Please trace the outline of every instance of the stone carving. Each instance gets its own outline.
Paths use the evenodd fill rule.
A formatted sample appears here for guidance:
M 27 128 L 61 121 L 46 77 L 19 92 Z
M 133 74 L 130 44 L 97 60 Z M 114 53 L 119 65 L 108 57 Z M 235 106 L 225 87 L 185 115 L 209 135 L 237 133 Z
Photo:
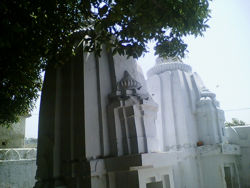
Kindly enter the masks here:
M 177 57 L 172 57 L 160 58 L 159 56 L 156 60 L 156 65 L 160 64 L 173 63 L 180 62 L 178 63 L 183 63 L 181 59 Z
M 184 144 L 182 145 L 175 145 L 167 146 L 165 147 L 166 151 L 177 151 L 185 149 L 185 150 L 188 149 L 192 149 L 196 148 L 196 145 L 194 144 Z
M 129 90 L 133 90 L 140 89 L 142 86 L 139 82 L 132 78 L 130 74 L 129 75 L 128 71 L 124 71 L 124 76 L 117 85 L 118 90 L 122 91 Z
M 134 154 L 151 152 L 158 151 L 158 142 L 156 136 L 155 120 L 158 107 L 156 103 L 149 97 L 148 93 L 139 93 L 138 91 L 143 87 L 142 84 L 133 78 L 131 76 L 128 71 L 124 71 L 124 75 L 122 79 L 117 83 L 117 89 L 116 93 L 111 96 L 111 102 L 109 106 L 109 113 L 112 118 L 109 119 L 111 120 L 110 125 L 110 136 L 112 152 L 115 155 Z
M 196 148 L 198 156 L 199 155 L 206 155 L 211 154 L 209 155 L 213 154 L 217 154 L 221 153 L 221 145 L 217 144 L 213 145 L 207 145 L 201 146 Z
M 204 87 L 203 87 L 201 91 L 201 97 L 210 97 L 211 99 L 215 99 L 216 95 L 217 94 L 215 94 L 208 89 Z
M 212 92 L 208 89 L 206 87 L 202 87 L 200 92 L 201 98 L 207 98 L 207 97 L 211 99 L 213 102 L 213 103 L 216 107 L 220 107 L 220 103 L 216 100 L 216 94 Z
M 99 188 L 124 187 L 150 187 L 159 185 L 150 183 L 161 181 L 171 182 L 175 181 L 176 186 L 172 184 L 166 187 L 206 187 L 212 179 L 210 175 L 214 174 L 219 177 L 218 165 L 222 165 L 220 141 L 218 137 L 218 124 L 213 120 L 218 120 L 218 110 L 214 104 L 215 94 L 198 84 L 194 77 L 190 66 L 183 63 L 177 58 L 159 59 L 156 65 L 152 70 L 151 93 L 155 93 L 154 98 L 148 95 L 146 85 L 132 62 L 127 62 L 121 58 L 115 59 L 104 53 L 102 58 L 98 59 L 93 55 L 88 56 L 76 66 L 72 63 L 70 65 L 72 69 L 66 67 L 55 74 L 55 70 L 46 75 L 51 79 L 51 84 L 47 79 L 47 90 L 43 90 L 43 96 L 47 100 L 42 100 L 42 106 L 40 112 L 39 140 L 38 165 L 37 177 L 38 181 L 35 187 L 65 187 L 70 186 Z M 207 164 L 203 157 L 210 157 L 216 163 Z M 196 143 L 206 137 L 204 145 L 197 148 Z M 176 179 L 170 180 L 172 172 Z M 224 187 L 219 184 L 212 187 Z M 83 79 L 83 72 L 77 70 L 85 70 Z M 158 113 L 158 104 L 161 111 Z M 198 126 L 203 129 L 198 131 Z
M 136 99 L 143 100 L 149 100 L 150 97 L 148 93 L 146 92 L 139 92 L 143 86 L 142 85 L 141 83 L 136 80 L 130 75 L 128 71 L 124 71 L 124 75 L 122 79 L 117 83 L 117 90 L 116 92 L 111 94 L 110 97 L 112 98 L 116 98 L 125 99 L 129 98 L 132 100 L 138 100 Z
M 212 144 L 216 143 L 225 142 L 224 127 L 224 123 L 225 119 L 223 109 L 222 111 L 219 107 L 219 103 L 216 99 L 216 95 L 205 87 L 202 87 L 200 91 L 200 98 L 198 102 L 197 103 L 197 118 L 199 134 L 199 138 L 202 142 L 203 140 L 205 144 Z
M 192 70 L 191 66 L 188 65 L 183 63 L 179 58 L 173 57 L 175 58 L 157 58 L 156 63 L 156 65 L 148 71 L 147 76 L 148 74 L 148 77 L 168 71 L 180 70 L 186 72 L 191 72 Z

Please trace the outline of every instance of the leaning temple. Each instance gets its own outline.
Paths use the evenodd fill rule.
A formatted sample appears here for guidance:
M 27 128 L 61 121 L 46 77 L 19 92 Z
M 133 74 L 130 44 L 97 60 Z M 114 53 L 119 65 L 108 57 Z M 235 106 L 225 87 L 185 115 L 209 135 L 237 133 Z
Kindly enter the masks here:
M 36 154 L 28 154 L 32 150 L 12 149 L 0 149 L 0 184 L 3 188 L 7 187 L 16 188 L 74 188 L 79 187 L 96 188 L 250 188 L 250 126 L 224 128 L 224 113 L 216 99 L 216 95 L 207 89 L 198 74 L 192 71 L 191 67 L 177 58 L 157 58 L 155 65 L 148 72 L 146 81 L 140 68 L 134 60 L 118 55 L 112 56 L 109 52 L 103 51 L 101 57 L 81 52 L 62 67 L 57 69 L 48 69 L 46 72 L 41 100 L 37 158 L 36 162 L 37 166 L 33 165 L 31 158 Z M 17 164 L 24 165 L 23 170 L 31 169 L 34 174 L 25 177 L 35 184 L 31 186 L 24 183 L 25 179 L 20 178 L 19 183 L 11 182 L 9 178 L 16 174 Z

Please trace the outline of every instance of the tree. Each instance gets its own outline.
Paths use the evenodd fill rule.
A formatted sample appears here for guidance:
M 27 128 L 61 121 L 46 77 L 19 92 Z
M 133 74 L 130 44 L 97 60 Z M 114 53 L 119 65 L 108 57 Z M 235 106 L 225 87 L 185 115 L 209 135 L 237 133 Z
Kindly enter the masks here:
M 232 118 L 232 122 L 226 122 L 225 125 L 226 127 L 235 126 L 243 126 L 247 124 L 244 122 L 244 121 L 236 119 L 237 118 Z
M 55 67 L 60 65 L 69 58 L 80 43 L 84 42 L 85 47 L 85 51 L 93 52 L 100 54 L 102 44 L 106 45 L 107 49 L 113 52 L 137 58 L 147 51 L 146 43 L 150 40 L 156 40 L 156 45 L 155 49 L 157 55 L 164 56 L 175 56 L 184 57 L 187 46 L 183 41 L 183 37 L 190 35 L 200 36 L 208 27 L 206 23 L 209 17 L 209 0 L 94 0 L 52 0 L 48 1 L 40 0 L 25 0 L 21 1 L 15 0 L 2 0 L 0 3 L 1 30 L 0 41 L 1 60 L 0 69 L 0 125 L 8 125 L 18 120 L 18 116 L 26 114 L 32 109 L 42 84 L 41 73 L 50 64 Z

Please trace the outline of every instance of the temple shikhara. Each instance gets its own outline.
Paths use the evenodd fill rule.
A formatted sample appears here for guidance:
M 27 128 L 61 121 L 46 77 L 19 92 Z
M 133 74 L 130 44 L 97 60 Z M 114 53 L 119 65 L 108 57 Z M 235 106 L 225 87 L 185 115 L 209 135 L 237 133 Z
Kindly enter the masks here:
M 46 72 L 41 99 L 37 159 L 37 170 L 32 180 L 36 179 L 35 188 L 159 188 L 250 188 L 250 126 L 232 127 L 225 128 L 225 121 L 224 112 L 216 98 L 216 94 L 210 91 L 203 83 L 200 77 L 191 67 L 177 58 L 157 58 L 155 65 L 148 71 L 146 80 L 140 68 L 134 59 L 117 55 L 113 56 L 104 49 L 99 57 L 92 54 L 79 51 L 77 56 L 73 57 L 70 62 L 57 69 L 49 68 Z M 0 170 L 2 165 L 7 159 L 2 158 L 0 162 Z M 27 188 L 20 183 L 20 187 Z M 20 164 L 25 160 L 19 160 Z

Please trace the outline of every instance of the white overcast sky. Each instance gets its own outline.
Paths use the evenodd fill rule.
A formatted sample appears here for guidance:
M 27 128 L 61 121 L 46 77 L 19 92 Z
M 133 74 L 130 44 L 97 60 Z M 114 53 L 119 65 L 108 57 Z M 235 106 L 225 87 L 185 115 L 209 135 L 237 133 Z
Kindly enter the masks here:
M 193 70 L 199 74 L 207 88 L 216 93 L 217 99 L 220 103 L 221 107 L 225 112 L 226 120 L 229 121 L 233 118 L 238 118 L 250 124 L 250 35 L 250 0 L 214 0 L 210 5 L 211 10 L 212 8 L 211 18 L 208 24 L 211 27 L 204 33 L 204 37 L 189 37 L 185 40 L 188 44 L 188 57 L 183 60 L 186 63 L 192 66 Z M 26 137 L 37 137 L 38 117 L 39 110 L 38 107 L 32 112 L 32 116 L 26 120 Z M 154 55 L 153 46 L 150 44 L 150 52 L 138 60 L 145 74 L 154 64 L 156 57 Z

